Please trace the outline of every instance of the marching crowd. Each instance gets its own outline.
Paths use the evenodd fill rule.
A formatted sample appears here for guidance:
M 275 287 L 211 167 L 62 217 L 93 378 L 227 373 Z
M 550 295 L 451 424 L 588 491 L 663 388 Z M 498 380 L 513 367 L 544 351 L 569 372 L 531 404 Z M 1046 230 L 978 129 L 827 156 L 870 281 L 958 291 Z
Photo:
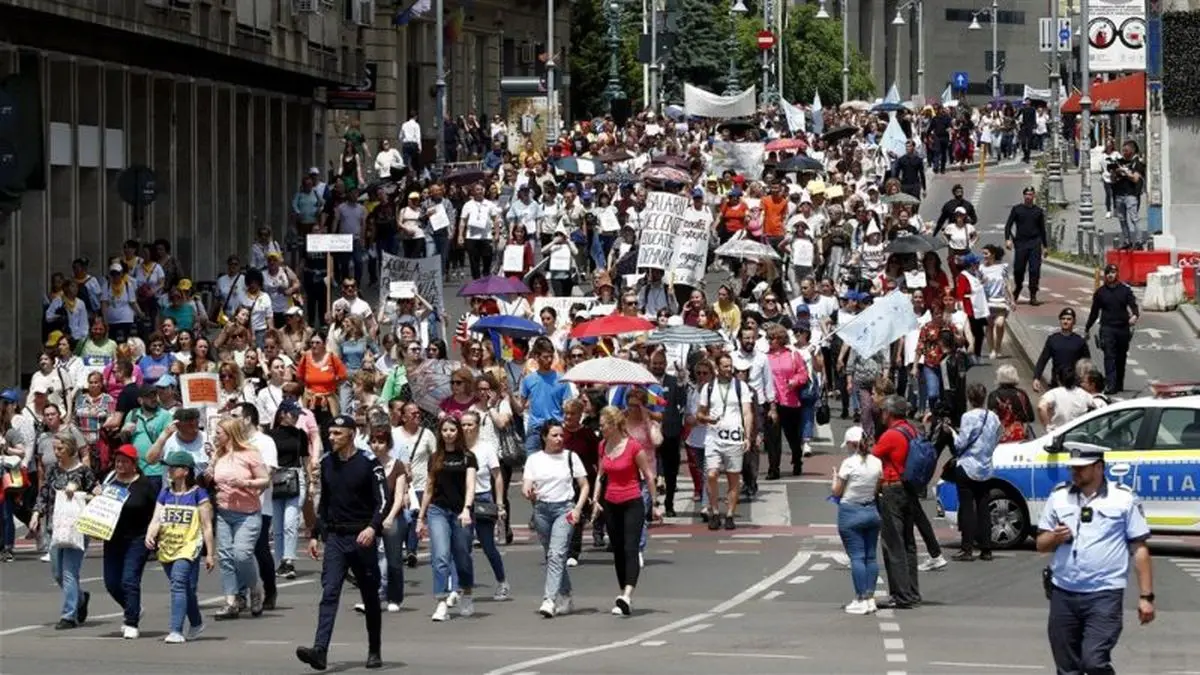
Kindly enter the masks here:
M 275 607 L 277 578 L 294 579 L 303 532 L 327 567 L 315 645 L 297 651 L 303 661 L 323 669 L 343 577 L 358 583 L 371 640 L 369 665 L 379 666 L 379 614 L 400 611 L 406 571 L 428 545 L 436 622 L 473 614 L 477 578 L 472 544 L 478 541 L 495 581 L 493 601 L 512 598 L 501 546 L 512 541 L 511 499 L 532 501 L 531 526 L 547 555 L 540 613 L 549 618 L 573 612 L 571 574 L 587 536 L 611 553 L 617 591 L 611 613 L 631 615 L 649 524 L 693 509 L 711 530 L 738 528 L 738 501 L 756 498 L 760 481 L 801 474 L 818 427 L 835 415 L 853 420 L 833 486 L 840 532 L 851 560 L 856 615 L 875 611 L 876 545 L 881 537 L 893 606 L 919 605 L 915 529 L 932 555 L 919 570 L 947 565 L 918 499 L 942 448 L 959 459 L 949 475 L 963 494 L 963 560 L 991 559 L 983 484 L 996 443 L 1029 437 L 1034 414 L 1011 366 L 1001 366 L 995 391 L 966 383 L 965 372 L 980 359 L 1004 354 L 1005 318 L 1015 309 L 1028 263 L 1032 302 L 1046 234 L 1030 189 L 1010 222 L 1008 247 L 979 246 L 974 207 L 956 186 L 952 201 L 917 214 L 925 194 L 925 155 L 944 171 L 943 133 L 1005 133 L 1004 112 L 944 110 L 940 105 L 901 119 L 910 142 L 899 157 L 880 149 L 886 118 L 850 110 L 824 113 L 825 134 L 790 132 L 782 116 L 717 126 L 640 115 L 619 127 L 611 118 L 579 123 L 542 149 L 528 140 L 510 152 L 503 123 L 491 125 L 493 147 L 479 167 L 429 177 L 409 153 L 391 158 L 372 182 L 359 160 L 326 179 L 311 170 L 293 200 L 292 235 L 281 244 L 265 227 L 247 254 L 231 253 L 206 305 L 171 252 L 170 242 L 128 242 L 96 278 L 86 257 L 52 280 L 46 300 L 46 346 L 26 391 L 0 392 L 4 493 L 0 560 L 12 560 L 17 520 L 28 525 L 63 592 L 58 629 L 86 623 L 91 596 L 79 584 L 85 551 L 102 539 L 104 588 L 124 613 L 123 637 L 137 639 L 142 619 L 141 584 L 147 563 L 160 562 L 171 588 L 168 643 L 186 642 L 206 627 L 196 596 L 200 568 L 219 569 L 226 602 L 212 618 L 230 621 Z M 708 259 L 697 277 L 637 265 L 649 194 L 657 190 L 684 196 L 710 236 Z M 914 329 L 875 353 L 860 353 L 837 331 L 895 290 L 911 301 Z M 446 316 L 444 298 L 426 296 L 416 284 L 378 278 L 383 254 L 414 258 L 440 254 L 446 278 L 465 277 L 466 315 Z M 717 168 L 713 139 L 765 142 L 763 175 Z M 353 234 L 354 252 L 335 255 L 335 276 L 327 280 L 324 253 L 306 252 L 304 234 Z M 198 375 L 215 375 L 216 403 L 186 408 L 186 383 Z M 367 157 L 366 138 L 348 131 L 346 156 Z M 92 512 L 90 498 L 111 504 L 107 522 Z M 389 280 L 374 303 L 363 292 Z M 1017 255 L 1015 287 L 1005 248 Z M 714 289 L 704 272 L 728 274 Z M 686 466 L 691 502 L 678 476 Z

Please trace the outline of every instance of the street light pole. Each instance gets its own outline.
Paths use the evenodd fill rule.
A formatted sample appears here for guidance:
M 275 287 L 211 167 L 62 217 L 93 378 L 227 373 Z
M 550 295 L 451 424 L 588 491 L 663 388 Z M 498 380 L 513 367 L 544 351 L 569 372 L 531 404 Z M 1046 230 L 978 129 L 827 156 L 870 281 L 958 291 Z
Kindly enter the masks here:
M 547 128 L 547 141 L 551 143 L 556 142 L 558 135 L 558 111 L 556 85 L 555 79 L 556 57 L 554 44 L 555 0 L 547 0 L 548 17 L 547 22 L 547 43 L 546 50 L 547 54 L 546 67 L 547 113 L 549 118 Z
M 998 99 L 1000 95 L 998 41 L 998 4 L 997 0 L 992 0 L 991 8 L 992 38 L 992 58 L 993 62 L 992 77 L 992 96 L 993 100 Z
M 435 160 L 436 168 L 439 175 L 443 174 L 446 158 L 445 135 L 444 130 L 446 81 L 445 76 L 444 39 L 444 0 L 436 0 L 435 7 L 435 50 L 436 54 L 435 93 L 435 131 L 436 135 L 435 144 L 436 151 Z
M 648 104 L 651 111 L 657 113 L 659 109 L 659 81 L 660 69 L 658 55 L 658 0 L 650 0 L 650 49 L 648 74 L 650 79 L 649 84 L 649 97 Z
M 621 88 L 619 66 L 619 50 L 621 42 L 619 33 L 620 11 L 620 5 L 617 0 L 608 0 L 605 6 L 608 23 L 607 45 L 609 49 L 609 68 L 608 79 L 605 91 L 605 97 L 608 103 L 610 113 L 612 108 L 612 101 L 627 97 Z
M 1049 82 L 1051 89 L 1050 113 L 1051 117 L 1051 152 L 1047 162 L 1048 188 L 1048 196 L 1050 203 L 1061 206 L 1067 205 L 1062 173 L 1060 89 L 1061 87 L 1059 21 L 1059 2 L 1051 2 L 1052 11 L 1051 24 L 1052 39 L 1051 64 Z
M 729 9 L 730 25 L 726 46 L 729 57 L 728 61 L 727 84 L 724 92 L 724 96 L 733 96 L 742 92 L 738 80 L 735 55 L 736 51 L 736 15 L 748 11 L 742 0 L 734 0 Z
M 1080 232 L 1087 240 L 1084 253 L 1090 257 L 1096 254 L 1095 243 L 1094 208 L 1091 181 L 1091 138 L 1092 134 L 1091 117 L 1092 100 L 1090 96 L 1091 83 L 1089 35 L 1082 32 L 1080 42 L 1080 60 L 1081 82 L 1079 151 L 1080 155 L 1079 163 L 1081 175 L 1081 192 L 1078 211 Z M 1090 20 L 1089 0 L 1081 0 L 1081 30 L 1086 30 Z
M 925 81 L 925 39 L 923 19 L 923 0 L 916 0 L 915 5 L 915 10 L 917 18 L 918 41 L 917 90 L 922 105 L 924 105 L 926 96 Z

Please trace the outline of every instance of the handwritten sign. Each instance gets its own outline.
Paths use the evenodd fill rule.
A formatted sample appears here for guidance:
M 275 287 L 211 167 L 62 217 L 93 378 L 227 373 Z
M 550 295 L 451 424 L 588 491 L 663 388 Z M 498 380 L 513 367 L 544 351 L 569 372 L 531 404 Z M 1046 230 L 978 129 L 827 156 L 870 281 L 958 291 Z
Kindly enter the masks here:
M 91 500 L 80 515 L 76 522 L 76 529 L 83 535 L 107 541 L 111 538 L 121 514 L 124 505 L 129 496 L 128 488 L 115 484 L 108 484 L 103 487 L 102 493 Z
M 675 236 L 671 266 L 674 283 L 692 286 L 698 286 L 705 276 L 712 219 L 707 212 L 697 212 L 691 209 L 679 222 L 679 226 Z
M 308 234 L 306 238 L 307 253 L 351 253 L 353 249 L 353 234 L 331 234 L 319 233 L 317 234 Z
M 670 269 L 674 253 L 675 235 L 682 225 L 690 200 L 685 196 L 656 191 L 647 194 L 645 210 L 641 213 L 643 223 L 639 236 L 637 266 L 638 270 L 646 268 L 664 270 Z
M 553 272 L 568 272 L 571 268 L 571 251 L 569 247 L 564 244 L 556 247 L 551 250 L 549 257 L 549 269 Z
M 522 273 L 524 270 L 525 256 L 524 258 L 525 247 L 521 245 L 507 245 L 503 252 L 502 270 L 506 273 Z
M 534 300 L 533 309 L 535 320 L 540 321 L 539 317 L 542 310 L 547 307 L 553 308 L 556 313 L 557 325 L 562 328 L 571 324 L 570 312 L 571 308 L 577 305 L 582 305 L 587 312 L 596 302 L 596 297 L 539 297 Z
M 193 373 L 180 376 L 182 406 L 189 408 L 199 408 L 205 406 L 218 406 L 220 402 L 218 374 L 213 373 Z
M 382 252 L 380 264 L 380 274 L 381 304 L 387 301 L 386 295 L 393 281 L 410 281 L 415 283 L 420 295 L 434 307 L 439 316 L 445 316 L 441 255 L 417 259 L 404 258 Z

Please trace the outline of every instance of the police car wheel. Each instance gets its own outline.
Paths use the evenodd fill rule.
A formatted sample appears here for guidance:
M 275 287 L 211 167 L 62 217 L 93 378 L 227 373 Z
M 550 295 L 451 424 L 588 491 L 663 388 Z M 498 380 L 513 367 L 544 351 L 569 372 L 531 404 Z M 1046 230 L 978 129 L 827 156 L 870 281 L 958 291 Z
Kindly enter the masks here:
M 1029 515 L 1022 500 L 1002 488 L 993 488 L 988 495 L 988 510 L 991 517 L 991 541 L 995 549 L 1008 549 L 1018 547 L 1029 534 Z

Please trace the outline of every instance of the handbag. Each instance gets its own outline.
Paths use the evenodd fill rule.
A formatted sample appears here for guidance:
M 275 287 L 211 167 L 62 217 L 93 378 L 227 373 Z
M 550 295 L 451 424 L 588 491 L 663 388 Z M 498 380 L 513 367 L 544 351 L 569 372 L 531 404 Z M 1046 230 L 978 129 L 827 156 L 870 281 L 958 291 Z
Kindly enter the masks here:
M 824 425 L 829 424 L 831 417 L 831 413 L 827 393 L 823 391 L 815 413 L 815 421 L 817 425 Z
M 300 493 L 300 479 L 299 470 L 292 468 L 279 468 L 272 471 L 271 479 L 272 493 L 273 498 L 287 498 L 298 497 Z
M 481 502 L 477 501 L 473 503 L 473 514 L 476 519 L 491 520 L 499 520 L 499 505 L 493 502 Z
M 16 464 L 12 466 L 7 465 L 11 463 L 6 461 L 2 476 L 0 474 L 0 491 L 4 492 L 25 490 L 29 483 L 29 478 L 27 469 L 21 464 L 19 459 L 14 457 Z
M 58 490 L 56 494 L 50 532 L 51 536 L 50 546 L 62 549 L 84 550 L 86 544 L 84 535 L 77 529 L 76 524 L 86 505 L 86 498 L 82 493 L 76 492 L 73 497 L 68 498 L 65 490 Z

